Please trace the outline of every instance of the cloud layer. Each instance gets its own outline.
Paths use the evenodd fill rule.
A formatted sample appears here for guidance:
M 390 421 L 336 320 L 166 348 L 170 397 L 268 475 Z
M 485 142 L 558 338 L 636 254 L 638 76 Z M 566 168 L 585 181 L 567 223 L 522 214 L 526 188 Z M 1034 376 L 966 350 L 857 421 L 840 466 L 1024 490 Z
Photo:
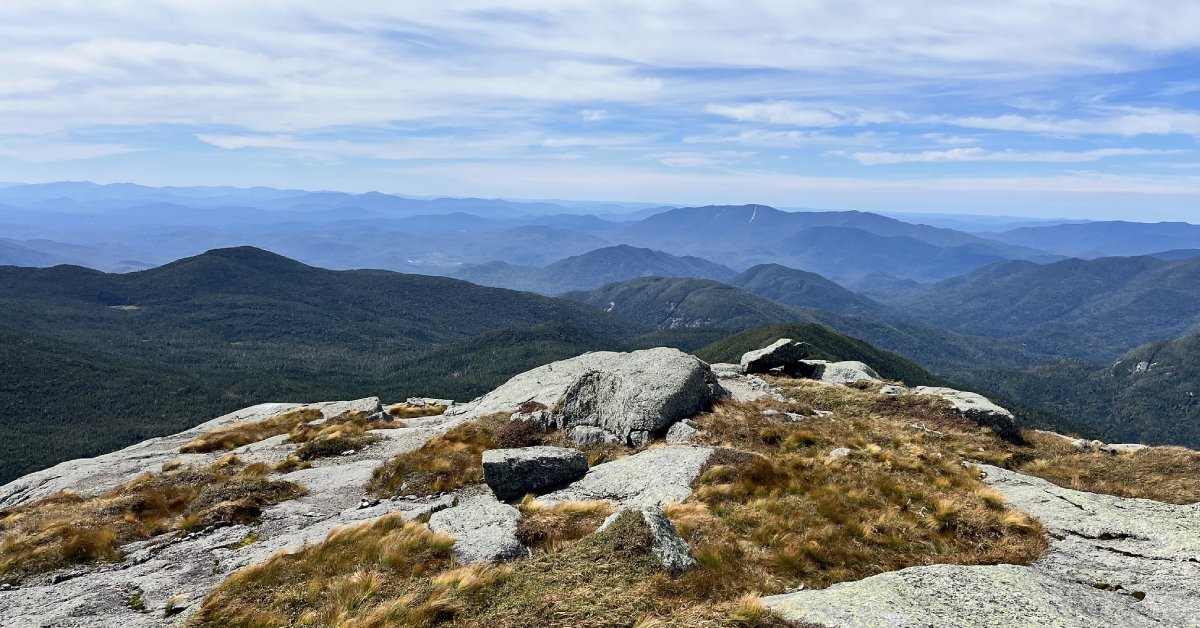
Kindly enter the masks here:
M 1081 208 L 1094 203 L 1094 194 L 1138 194 L 1161 215 L 1179 211 L 1179 197 L 1200 199 L 1189 169 L 1200 133 L 1200 83 L 1195 76 L 1200 46 L 1200 5 L 1194 2 L 1018 1 L 994 5 L 952 2 L 596 2 L 571 1 L 327 3 L 314 0 L 93 2 L 8 0 L 0 12 L 0 163 L 6 179 L 103 178 L 162 183 L 254 183 L 444 194 L 560 195 L 671 201 L 758 201 L 811 206 L 815 190 L 833 190 L 819 201 L 878 207 L 877 189 L 893 190 L 888 209 L 917 209 L 944 204 L 949 181 L 987 182 L 982 189 L 1011 187 L 1079 194 Z M 695 179 L 725 181 L 723 198 L 699 198 Z M 574 193 L 560 181 L 583 181 Z

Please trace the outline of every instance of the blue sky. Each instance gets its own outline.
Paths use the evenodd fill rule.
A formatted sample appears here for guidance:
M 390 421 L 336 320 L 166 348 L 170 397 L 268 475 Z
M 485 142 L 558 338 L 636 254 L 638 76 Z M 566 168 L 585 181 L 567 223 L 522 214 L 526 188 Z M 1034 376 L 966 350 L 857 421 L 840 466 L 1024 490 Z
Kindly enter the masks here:
M 434 2 L 204 1 L 74 2 L 7 0 L 0 11 L 0 181 L 96 180 L 180 185 L 233 184 L 427 194 L 700 203 L 763 202 L 777 206 L 1143 219 L 1200 219 L 1200 2 L 971 2 Z

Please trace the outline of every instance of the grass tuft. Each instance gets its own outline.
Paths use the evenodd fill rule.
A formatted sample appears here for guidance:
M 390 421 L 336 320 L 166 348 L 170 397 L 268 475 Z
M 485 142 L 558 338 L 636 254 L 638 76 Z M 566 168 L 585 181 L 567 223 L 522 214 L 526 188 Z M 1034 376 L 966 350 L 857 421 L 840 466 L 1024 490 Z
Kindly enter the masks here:
M 305 489 L 293 483 L 266 479 L 259 465 L 244 466 L 235 457 L 225 457 L 206 468 L 183 467 L 157 474 L 145 474 L 104 494 L 86 498 L 65 492 L 28 504 L 0 511 L 0 581 L 18 582 L 30 576 L 75 564 L 121 560 L 120 546 L 131 541 L 148 538 L 174 530 L 195 530 L 257 521 L 262 507 L 301 496 Z

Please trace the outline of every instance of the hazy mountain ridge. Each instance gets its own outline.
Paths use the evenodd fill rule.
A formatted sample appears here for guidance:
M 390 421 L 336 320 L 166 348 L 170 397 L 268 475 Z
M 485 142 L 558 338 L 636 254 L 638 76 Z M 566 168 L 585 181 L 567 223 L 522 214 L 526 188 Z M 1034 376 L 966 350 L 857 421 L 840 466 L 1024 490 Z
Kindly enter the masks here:
M 521 266 L 498 262 L 464 267 L 451 274 L 456 277 L 483 285 L 531 291 L 553 295 L 573 291 L 594 289 L 604 285 L 643 276 L 688 277 L 727 280 L 737 274 L 731 269 L 695 256 L 675 256 L 661 251 L 624 245 L 601 248 L 554 262 L 542 268 Z

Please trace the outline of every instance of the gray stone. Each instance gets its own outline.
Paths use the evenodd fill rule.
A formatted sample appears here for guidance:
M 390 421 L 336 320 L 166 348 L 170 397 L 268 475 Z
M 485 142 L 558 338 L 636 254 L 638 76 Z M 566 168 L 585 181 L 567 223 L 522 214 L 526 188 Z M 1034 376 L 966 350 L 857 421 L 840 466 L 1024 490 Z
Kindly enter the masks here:
M 1125 443 L 1121 444 L 1105 444 L 1100 448 L 1103 452 L 1116 455 L 1121 454 L 1128 454 L 1137 452 L 1148 448 L 1148 446 L 1143 444 L 1129 443 Z
M 378 397 L 370 397 L 349 401 L 321 402 L 307 405 L 321 410 L 324 419 L 329 419 L 352 413 L 359 413 L 371 415 L 382 411 L 382 406 Z
M 860 381 L 878 381 L 882 379 L 871 367 L 861 362 L 855 361 L 848 361 L 832 362 L 820 360 L 803 360 L 802 363 L 805 367 L 803 376 L 821 381 L 825 383 L 846 385 Z
M 487 450 L 482 453 L 482 465 L 486 482 L 499 500 L 508 501 L 520 498 L 527 494 L 539 494 L 568 484 L 583 477 L 588 469 L 587 457 L 580 450 L 558 447 L 537 446 L 533 447 Z
M 1039 574 L 1026 567 L 1007 565 L 985 566 L 929 565 L 880 574 L 859 581 L 836 584 L 826 589 L 803 591 L 763 598 L 763 604 L 786 619 L 842 628 L 926 628 L 936 626 L 953 626 L 987 628 L 1031 627 L 1094 628 L 1098 626 L 1162 626 L 1134 609 L 1131 598 Z
M 805 343 L 795 341 L 789 338 L 784 338 L 776 341 L 766 347 L 744 353 L 740 360 L 741 371 L 746 374 L 765 373 L 777 368 L 781 368 L 786 372 L 792 372 L 809 354 L 810 347 Z
M 907 389 L 902 386 L 894 385 L 885 385 L 880 388 L 879 393 L 885 396 L 897 397 L 906 393 Z
M 685 446 L 668 446 L 652 449 L 592 467 L 584 477 L 565 488 L 543 496 L 540 500 L 548 503 L 577 500 L 608 500 L 620 506 L 639 508 L 682 502 L 692 494 L 692 483 L 699 474 L 713 452 L 712 448 Z
M 740 364 L 725 363 L 715 363 L 710 365 L 710 367 L 714 374 L 719 378 L 736 377 L 745 374 L 745 371 Z
M 935 396 L 944 399 L 962 416 L 980 425 L 991 429 L 1003 437 L 1010 438 L 1019 436 L 1019 430 L 1014 414 L 979 394 L 942 387 L 917 386 L 910 391 L 914 394 Z
M 848 448 L 840 447 L 832 450 L 826 455 L 826 459 L 831 461 L 843 459 L 847 457 L 853 452 Z
M 665 441 L 668 444 L 677 445 L 690 443 L 696 439 L 700 432 L 689 420 L 684 420 L 673 424 L 666 434 Z
M 490 494 L 482 494 L 461 499 L 456 506 L 435 512 L 429 519 L 430 529 L 453 537 L 456 541 L 453 550 L 456 558 L 462 563 L 497 562 L 516 558 L 527 555 L 527 550 L 517 539 L 515 534 L 521 514 L 516 508 L 498 501 Z
M 695 566 L 697 561 L 691 556 L 689 546 L 680 536 L 664 512 L 660 507 L 649 507 L 640 509 L 621 509 L 609 516 L 597 530 L 597 533 L 603 532 L 620 518 L 632 512 L 641 517 L 648 529 L 651 541 L 651 551 L 664 570 L 673 575 L 677 575 Z
M 587 447 L 608 444 L 616 444 L 621 441 L 616 435 L 606 430 L 597 427 L 585 425 L 580 425 L 571 428 L 568 432 L 568 437 L 575 443 L 580 446 Z
M 495 390 L 475 401 L 455 409 L 452 416 L 481 416 L 498 413 L 512 413 L 526 402 L 535 402 L 553 410 L 557 426 L 561 429 L 569 429 L 580 425 L 598 427 L 611 433 L 623 442 L 633 445 L 646 444 L 653 435 L 663 434 L 671 424 L 708 408 L 713 402 L 726 394 L 708 365 L 697 358 L 674 349 L 662 347 L 625 353 L 594 352 L 539 367 L 516 376 Z

